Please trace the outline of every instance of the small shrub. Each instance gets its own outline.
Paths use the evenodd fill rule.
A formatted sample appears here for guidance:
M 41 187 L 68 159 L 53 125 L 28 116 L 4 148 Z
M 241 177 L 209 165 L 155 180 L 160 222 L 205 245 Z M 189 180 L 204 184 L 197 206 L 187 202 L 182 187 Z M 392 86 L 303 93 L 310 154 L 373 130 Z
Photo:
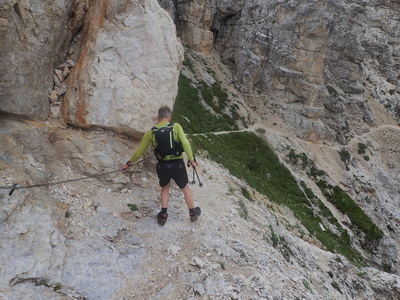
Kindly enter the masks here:
M 339 95 L 338 94 L 338 93 L 335 88 L 332 87 L 332 86 L 328 86 L 326 87 L 330 95 L 335 96 Z
M 312 165 L 310 168 L 309 176 L 315 179 L 317 179 L 317 177 L 320 177 L 325 175 L 326 173 L 322 170 L 319 169 L 314 166 L 316 165 Z
M 318 179 L 317 186 L 324 192 L 328 185 L 326 181 L 322 179 L 320 179 L 319 181 Z
M 49 279 L 44 277 L 41 277 L 43 278 L 39 278 L 36 282 L 35 285 L 38 286 L 48 286 L 49 284 Z
M 228 192 L 230 194 L 234 194 L 236 192 L 236 188 L 233 186 L 229 185 Z
M 302 152 L 304 153 L 301 153 L 302 167 L 304 170 L 308 165 L 309 161 L 307 156 L 306 153 Z
M 331 284 L 332 286 L 333 287 L 337 290 L 342 294 L 342 292 L 338 284 L 338 282 L 337 284 L 334 280 Z
M 365 154 L 365 150 L 368 148 L 365 144 L 361 143 L 358 143 L 358 154 Z
M 251 197 L 250 192 L 246 189 L 248 188 L 242 187 L 241 192 L 242 190 L 242 195 L 247 199 L 252 202 L 254 202 L 253 198 Z
M 351 156 L 349 152 L 344 148 L 342 148 L 339 152 L 340 157 L 343 162 L 347 165 L 349 163 Z
M 307 280 L 303 279 L 303 283 L 304 287 L 308 289 L 312 295 L 313 293 L 314 295 L 313 289 L 312 291 L 311 286 L 310 284 Z
M 263 128 L 258 128 L 257 127 L 256 132 L 260 134 L 265 134 L 266 130 Z
M 239 215 L 245 219 L 247 220 L 248 216 L 248 211 L 246 207 L 244 202 L 241 200 L 239 200 Z
M 269 226 L 271 233 L 271 237 L 272 245 L 275 249 L 277 247 L 279 242 L 279 238 L 275 233 L 271 225 Z
M 288 156 L 289 159 L 291 163 L 295 164 L 296 166 L 297 164 L 297 156 L 294 150 L 295 149 L 290 149 Z
M 136 204 L 127 204 L 127 205 L 130 209 L 130 210 L 134 212 L 139 210 Z

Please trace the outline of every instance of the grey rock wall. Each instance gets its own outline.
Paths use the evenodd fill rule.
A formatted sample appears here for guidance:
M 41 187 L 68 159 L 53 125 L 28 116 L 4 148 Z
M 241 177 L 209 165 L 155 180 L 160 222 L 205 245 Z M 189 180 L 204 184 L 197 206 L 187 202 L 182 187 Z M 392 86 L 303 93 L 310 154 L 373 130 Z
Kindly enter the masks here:
M 242 9 L 231 5 L 231 10 L 237 13 L 219 11 L 218 17 L 212 28 L 217 34 L 215 46 L 220 52 L 224 62 L 230 66 L 234 73 L 234 80 L 243 92 L 262 90 L 265 94 L 265 100 L 280 103 L 292 103 L 321 108 L 323 112 L 317 120 L 296 114 L 296 106 L 290 105 L 285 118 L 290 126 L 298 131 L 298 136 L 306 139 L 317 140 L 335 140 L 341 143 L 346 143 L 350 137 L 367 132 L 369 127 L 377 124 L 371 109 L 372 102 L 378 101 L 385 106 L 394 118 L 399 118 L 398 110 L 400 93 L 399 86 L 399 24 L 397 20 L 400 10 L 399 5 L 393 2 L 377 3 L 373 1 L 267 1 L 253 1 L 244 5 Z M 310 131 L 308 123 L 312 123 L 316 133 Z M 301 119 L 304 126 L 299 126 L 298 119 Z
M 232 72 L 232 80 L 240 91 L 250 94 L 256 92 L 261 95 L 259 102 L 281 104 L 283 110 L 282 115 L 288 124 L 300 138 L 315 141 L 323 140 L 329 142 L 334 141 L 345 145 L 354 136 L 367 132 L 369 128 L 378 125 L 372 107 L 377 103 L 392 116 L 392 122 L 400 121 L 400 75 L 399 71 L 400 29 L 398 18 L 400 11 L 399 3 L 395 1 L 352 1 L 342 0 L 320 1 L 242 1 L 212 0 L 195 2 L 203 8 L 197 10 L 199 17 L 193 17 L 190 8 L 195 6 L 193 1 L 165 1 L 160 1 L 164 8 L 172 8 L 179 33 L 184 42 L 198 51 L 209 53 L 197 45 L 206 40 L 192 33 L 208 31 L 213 33 L 212 47 L 220 54 L 223 63 L 228 66 Z M 309 117 L 301 113 L 307 108 L 315 108 L 322 111 L 317 118 Z M 212 25 L 207 21 L 210 10 L 212 14 Z
M 67 2 L 62 0 L 52 1 L 11 1 L 0 1 L 0 112 L 22 115 L 32 118 L 46 119 L 49 115 L 49 109 L 50 105 L 49 96 L 53 86 L 53 71 L 55 64 L 59 62 L 62 56 L 62 46 L 67 36 L 67 27 L 69 18 L 68 13 L 69 8 Z

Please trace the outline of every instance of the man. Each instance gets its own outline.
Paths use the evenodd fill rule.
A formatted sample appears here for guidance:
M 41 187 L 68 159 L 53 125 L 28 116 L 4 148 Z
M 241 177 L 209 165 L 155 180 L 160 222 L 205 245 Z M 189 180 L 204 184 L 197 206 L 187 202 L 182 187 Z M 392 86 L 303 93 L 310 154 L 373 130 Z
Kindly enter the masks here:
M 167 209 L 170 195 L 171 179 L 173 179 L 183 193 L 185 201 L 188 207 L 190 220 L 195 223 L 201 213 L 201 209 L 198 207 L 194 207 L 194 199 L 193 194 L 190 188 L 186 168 L 183 159 L 183 154 L 179 153 L 176 155 L 168 155 L 162 158 L 157 164 L 156 169 L 159 180 L 159 184 L 161 187 L 161 210 L 157 217 L 159 225 L 164 226 L 168 216 Z M 147 131 L 140 142 L 139 146 L 125 166 L 122 167 L 123 170 L 129 169 L 130 165 L 134 164 L 143 154 L 152 143 L 154 147 L 158 146 L 155 137 L 155 132 L 160 128 L 171 125 L 172 113 L 168 107 L 161 107 L 158 111 L 158 124 L 151 130 Z M 173 123 L 173 133 L 175 141 L 181 143 L 184 151 L 188 157 L 190 164 L 195 169 L 198 165 L 194 158 L 190 144 L 186 137 L 182 128 L 178 123 Z

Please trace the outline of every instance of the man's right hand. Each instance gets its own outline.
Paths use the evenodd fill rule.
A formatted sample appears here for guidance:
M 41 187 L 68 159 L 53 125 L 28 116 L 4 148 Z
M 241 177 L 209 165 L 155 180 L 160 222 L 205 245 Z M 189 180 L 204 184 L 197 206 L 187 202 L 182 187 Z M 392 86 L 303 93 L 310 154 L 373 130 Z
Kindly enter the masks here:
M 123 171 L 129 170 L 130 168 L 130 166 L 126 164 L 123 166 L 122 166 L 121 170 L 122 168 L 122 172 Z
M 197 162 L 194 160 L 192 161 L 190 161 L 190 165 L 194 168 L 197 168 L 198 166 Z

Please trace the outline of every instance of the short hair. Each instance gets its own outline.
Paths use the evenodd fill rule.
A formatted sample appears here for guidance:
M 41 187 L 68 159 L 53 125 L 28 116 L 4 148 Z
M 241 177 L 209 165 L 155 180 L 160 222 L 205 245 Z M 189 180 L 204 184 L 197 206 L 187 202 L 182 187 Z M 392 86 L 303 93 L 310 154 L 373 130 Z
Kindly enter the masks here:
M 171 116 L 172 114 L 172 112 L 169 107 L 165 106 L 161 107 L 158 111 L 158 118 L 161 119 L 167 118 Z

